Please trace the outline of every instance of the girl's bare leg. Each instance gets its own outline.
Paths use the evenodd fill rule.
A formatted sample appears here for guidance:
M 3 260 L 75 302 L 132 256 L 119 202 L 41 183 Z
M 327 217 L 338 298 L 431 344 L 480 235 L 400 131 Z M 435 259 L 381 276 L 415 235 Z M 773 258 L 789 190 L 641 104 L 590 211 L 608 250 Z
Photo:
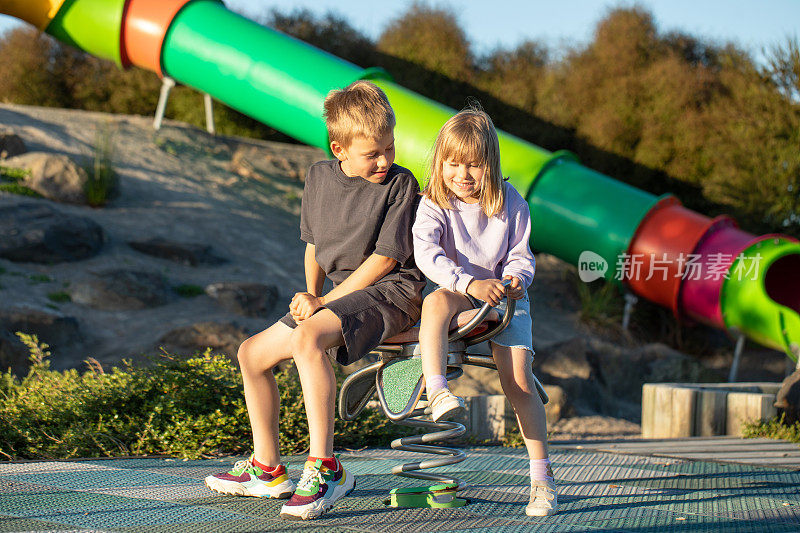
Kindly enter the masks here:
M 426 382 L 433 376 L 444 376 L 446 372 L 446 361 L 448 346 L 448 332 L 454 324 L 454 317 L 460 312 L 472 309 L 470 301 L 463 295 L 446 290 L 440 289 L 428 295 L 423 302 L 419 337 L 422 360 L 423 374 L 426 378 Z
M 544 459 L 548 457 L 546 419 L 544 406 L 535 386 L 532 370 L 532 353 L 526 349 L 504 347 L 492 343 L 492 352 L 498 371 L 503 391 L 514 409 L 520 430 L 530 459 Z

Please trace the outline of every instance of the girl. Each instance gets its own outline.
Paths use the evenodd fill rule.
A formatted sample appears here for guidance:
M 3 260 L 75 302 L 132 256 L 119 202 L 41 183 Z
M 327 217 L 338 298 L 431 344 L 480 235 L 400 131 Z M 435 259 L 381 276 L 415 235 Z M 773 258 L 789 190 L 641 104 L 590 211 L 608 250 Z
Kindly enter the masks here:
M 533 357 L 530 306 L 526 290 L 533 280 L 535 261 L 528 244 L 530 233 L 530 215 L 528 205 L 518 192 L 502 179 L 497 135 L 489 115 L 479 109 L 465 109 L 446 122 L 436 139 L 429 181 L 424 191 L 413 228 L 415 262 L 424 274 L 440 287 L 423 301 L 419 339 L 428 399 L 434 420 L 449 418 L 464 408 L 464 400 L 450 393 L 445 376 L 448 332 L 456 325 L 455 316 L 480 305 L 478 299 L 497 307 L 503 296 L 517 300 L 515 313 L 506 330 L 491 340 L 492 354 L 497 367 L 502 387 L 514 410 L 530 459 L 531 493 L 526 515 L 545 516 L 555 513 L 557 504 L 555 486 L 548 456 L 544 407 L 535 387 L 531 366 Z M 502 280 L 510 280 L 507 290 Z M 504 302 L 497 308 L 503 312 Z

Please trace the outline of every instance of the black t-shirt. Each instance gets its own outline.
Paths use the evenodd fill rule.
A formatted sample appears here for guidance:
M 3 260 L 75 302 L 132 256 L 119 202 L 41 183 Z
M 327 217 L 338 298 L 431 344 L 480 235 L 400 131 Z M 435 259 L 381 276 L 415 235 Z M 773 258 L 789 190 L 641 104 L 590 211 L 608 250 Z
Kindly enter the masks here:
M 409 170 L 393 164 L 381 183 L 374 183 L 359 177 L 349 177 L 342 171 L 338 160 L 325 160 L 312 165 L 307 175 L 302 202 L 300 227 L 302 240 L 315 246 L 315 259 L 335 286 L 341 283 L 373 253 L 397 260 L 397 266 L 374 285 L 394 304 L 411 316 L 418 316 L 425 279 L 414 263 L 411 230 L 419 197 L 419 185 Z

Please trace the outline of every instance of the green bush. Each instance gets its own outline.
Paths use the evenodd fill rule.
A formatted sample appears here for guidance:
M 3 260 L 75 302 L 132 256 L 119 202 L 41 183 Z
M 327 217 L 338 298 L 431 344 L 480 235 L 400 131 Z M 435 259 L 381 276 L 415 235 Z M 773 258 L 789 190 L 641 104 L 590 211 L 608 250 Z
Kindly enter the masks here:
M 72 302 L 71 296 L 68 292 L 64 291 L 58 291 L 52 292 L 47 294 L 48 299 L 53 302 L 60 303 Z
M 175 292 L 180 296 L 185 298 L 189 298 L 199 296 L 204 294 L 204 290 L 202 286 L 191 284 L 182 284 L 174 287 Z
M 14 194 L 39 198 L 43 197 L 39 193 L 21 184 L 25 177 L 30 174 L 29 170 L 19 168 L 0 166 L 0 192 L 4 192 Z
M 795 443 L 800 443 L 800 421 L 790 425 L 785 423 L 783 415 L 771 419 L 767 421 L 749 422 L 744 424 L 743 431 L 744 438 L 767 438 L 783 440 Z
M 90 369 L 82 374 L 76 370 L 54 371 L 49 368 L 48 346 L 39 342 L 35 335 L 17 334 L 31 351 L 31 369 L 25 377 L 18 378 L 9 372 L 0 374 L 0 421 L 5 430 L 0 435 L 0 455 L 7 459 L 62 459 L 80 457 L 163 454 L 177 457 L 194 458 L 246 453 L 253 444 L 242 388 L 241 375 L 226 356 L 212 355 L 210 351 L 191 357 L 179 357 L 165 354 L 146 367 L 134 366 L 129 362 L 106 373 L 95 360 L 87 360 Z M 281 395 L 280 440 L 281 454 L 302 453 L 308 446 L 308 432 L 300 383 L 294 369 L 275 373 Z M 386 444 L 400 434 L 398 428 L 374 411 L 367 410 L 357 420 L 349 422 L 336 421 L 336 446 L 353 447 Z
M 0 180 L 10 182 L 19 182 L 25 179 L 31 173 L 30 170 L 21 168 L 9 167 L 4 166 L 0 165 Z
M 3 192 L 36 198 L 42 198 L 41 194 L 31 189 L 16 183 L 0 182 L 0 192 Z

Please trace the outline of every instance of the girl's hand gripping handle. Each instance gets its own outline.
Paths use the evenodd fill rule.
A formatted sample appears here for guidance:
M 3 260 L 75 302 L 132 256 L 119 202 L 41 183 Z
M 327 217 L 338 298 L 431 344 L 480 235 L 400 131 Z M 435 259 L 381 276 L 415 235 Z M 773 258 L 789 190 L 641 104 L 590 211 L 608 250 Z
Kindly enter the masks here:
M 473 279 L 467 287 L 467 294 L 477 299 L 488 303 L 492 306 L 496 306 L 506 294 L 506 289 L 502 280 L 496 279 L 477 280 Z

